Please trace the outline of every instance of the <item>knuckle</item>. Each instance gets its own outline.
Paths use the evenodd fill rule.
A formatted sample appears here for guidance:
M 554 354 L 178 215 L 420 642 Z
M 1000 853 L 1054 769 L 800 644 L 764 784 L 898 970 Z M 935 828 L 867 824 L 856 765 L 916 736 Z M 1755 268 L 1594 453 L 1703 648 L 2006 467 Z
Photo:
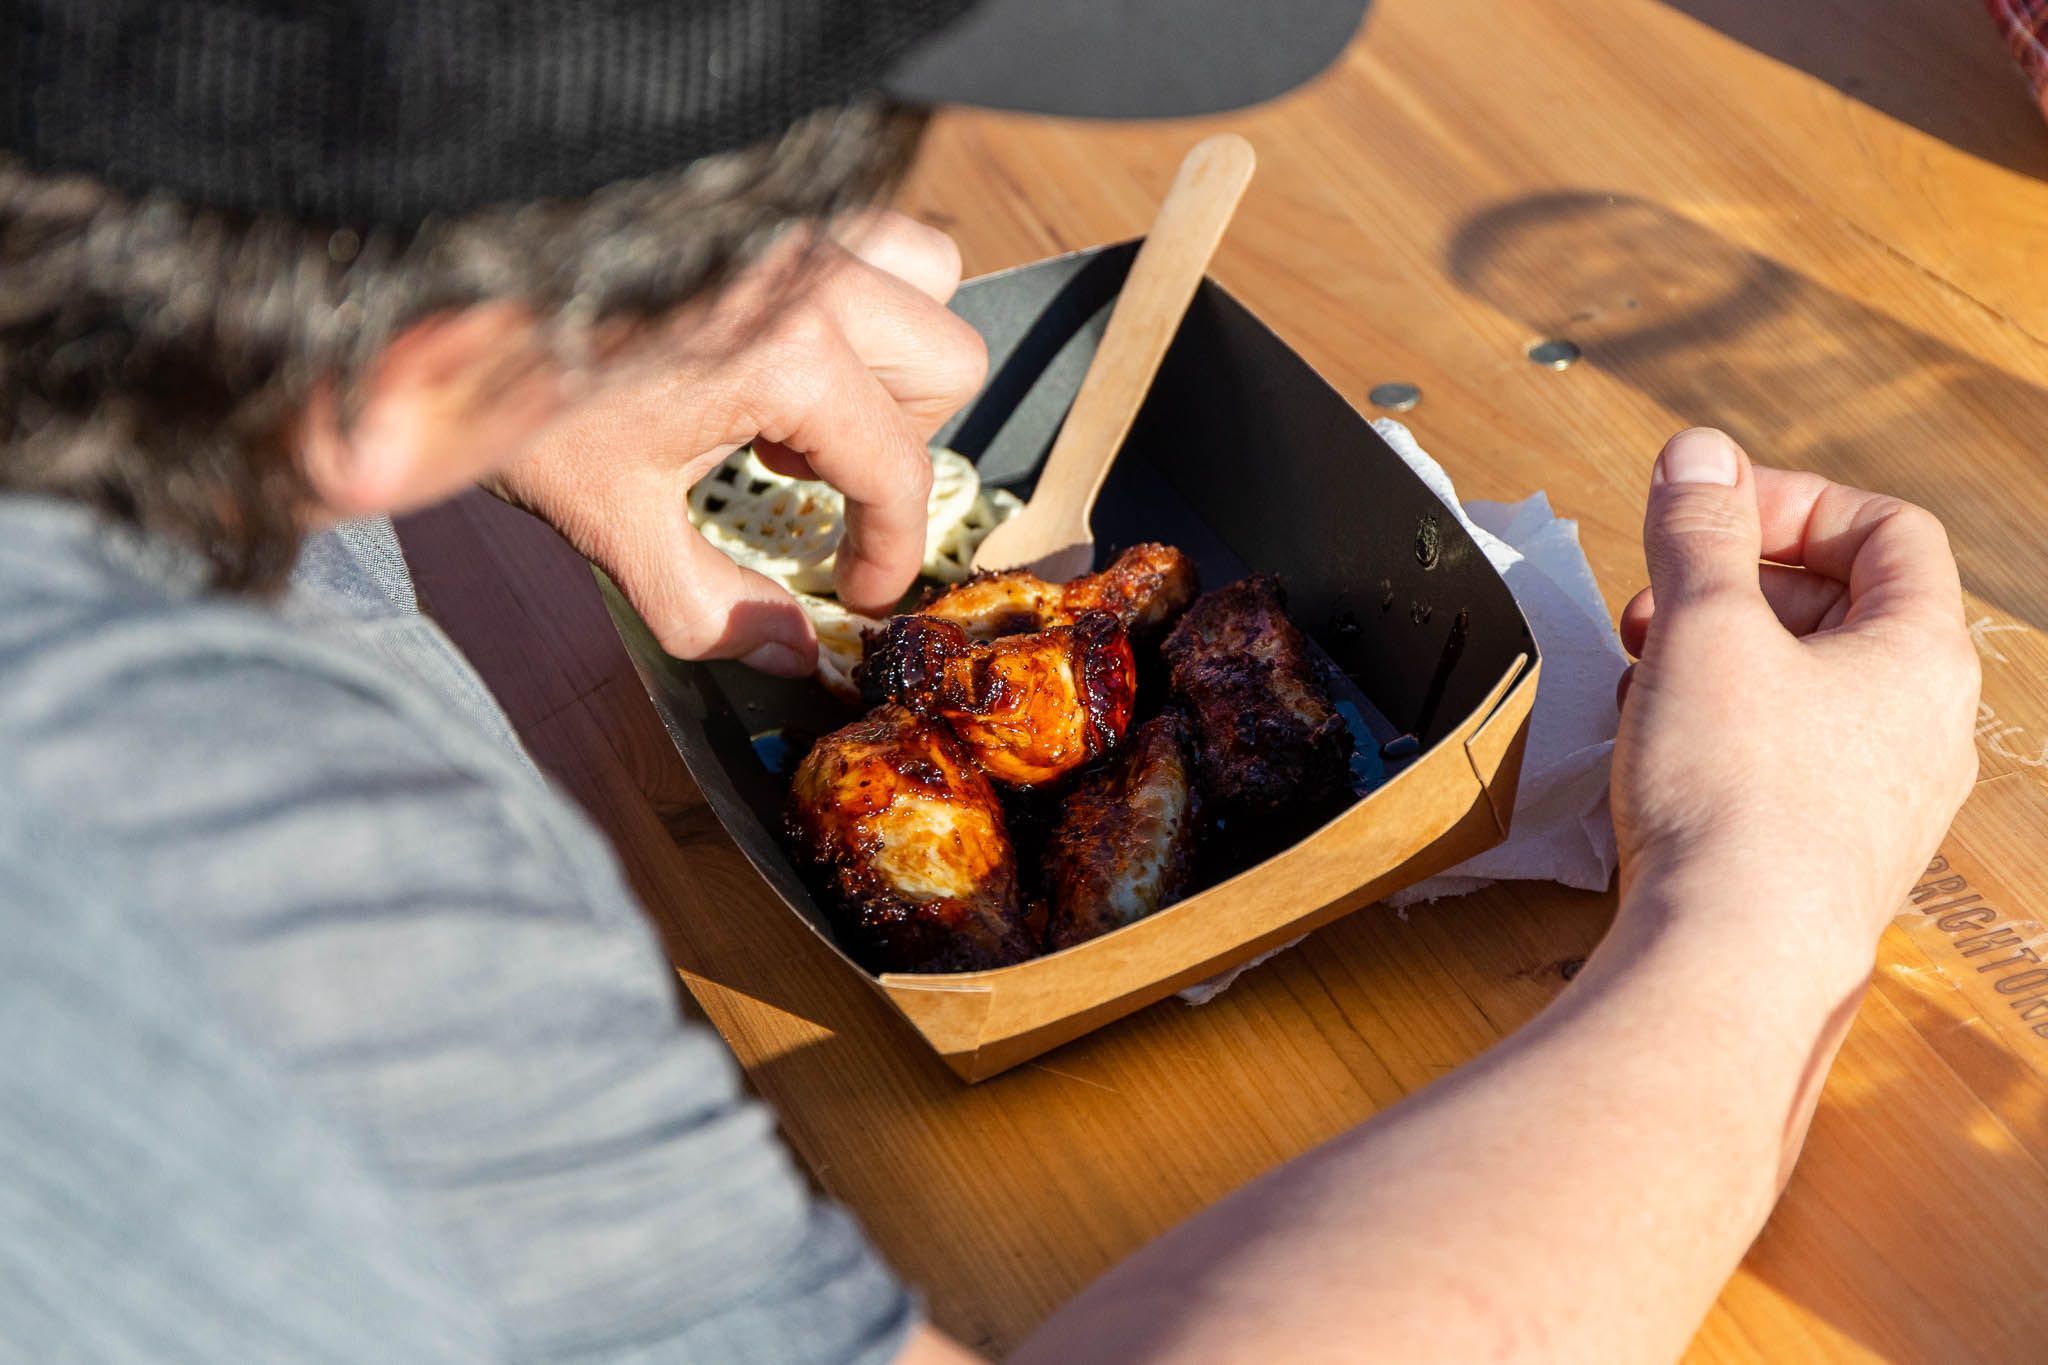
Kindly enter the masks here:
M 1929 525 L 1938 526 L 1940 521 L 1923 507 L 1889 494 L 1873 495 L 1866 512 L 1875 520 L 1898 520 L 1902 526 L 1919 529 Z
M 958 288 L 964 273 L 964 262 L 961 250 L 956 240 L 947 233 L 919 224 L 920 228 L 931 243 L 926 249 L 930 258 L 929 267 L 934 281 L 941 286 L 944 294 L 949 296 Z
M 1981 684 L 1982 671 L 1980 658 L 1969 633 L 1954 621 L 1924 616 L 1914 619 L 1902 619 L 1877 627 L 1875 634 L 1886 642 L 1891 656 L 1912 660 L 1919 674 L 1928 678 L 1942 695 L 1974 700 Z
M 700 604 L 687 602 L 671 605 L 674 609 L 661 613 L 657 619 L 650 619 L 649 624 L 660 647 L 672 657 L 688 660 L 702 659 L 716 646 L 717 635 L 710 625 L 710 613 L 700 610 Z
M 914 438 L 892 431 L 873 442 L 864 469 L 853 479 L 839 481 L 849 496 L 872 507 L 922 507 L 928 502 L 934 479 L 933 466 L 926 447 Z
M 957 282 L 962 269 L 962 257 L 958 243 L 950 234 L 905 215 L 895 215 L 897 229 L 902 235 L 904 248 L 916 255 L 935 278 L 950 278 Z
M 1717 535 L 1695 533 L 1662 538 L 1647 548 L 1647 557 L 1653 581 L 1666 583 L 1668 589 L 1681 589 L 1687 597 L 1697 600 L 1707 592 L 1724 586 L 1733 587 L 1732 575 L 1724 571 L 1723 538 Z
M 979 392 L 986 380 L 989 363 L 986 342 L 973 327 L 949 311 L 945 315 L 950 321 L 945 340 L 940 349 L 939 366 L 941 387 L 946 397 L 963 401 Z
M 1757 554 L 1758 533 L 1754 517 L 1729 498 L 1681 493 L 1666 496 L 1646 527 L 1645 551 L 1653 582 L 1694 602 L 1712 590 L 1753 599 L 1759 597 Z
M 839 220 L 838 225 L 849 232 L 851 240 L 859 245 L 897 248 L 915 244 L 917 231 L 924 227 L 917 219 L 899 210 L 883 207 L 872 207 L 858 210 Z
M 696 443 L 708 450 L 730 443 L 744 442 L 758 434 L 767 411 L 774 406 L 768 395 L 758 392 L 747 392 L 736 386 L 722 386 L 701 393 L 694 399 L 699 420 L 696 429 L 700 438 Z M 701 471 L 709 473 L 708 466 Z
M 1935 513 L 1917 504 L 1887 495 L 1877 498 L 1872 505 L 1874 521 L 1890 523 L 1913 540 L 1940 546 L 1944 553 L 1951 553 L 1947 527 Z
M 702 632 L 684 624 L 670 623 L 668 627 L 656 632 L 657 641 L 664 652 L 674 658 L 691 661 L 701 659 L 708 647 Z
M 806 309 L 776 319 L 751 348 L 736 377 L 742 391 L 770 414 L 802 415 L 822 400 L 834 379 L 835 367 L 825 362 L 831 353 L 825 324 Z
M 891 211 L 880 215 L 870 229 L 880 244 L 933 282 L 949 281 L 957 285 L 962 269 L 962 258 L 958 244 L 950 234 L 903 213 Z
M 906 501 L 914 499 L 921 504 L 929 499 L 935 476 L 932 460 L 922 444 L 913 442 L 900 445 L 896 456 L 898 467 L 895 480 Z
M 959 247 L 948 233 L 894 210 L 869 210 L 841 220 L 836 228 L 846 268 L 834 272 L 838 285 L 857 299 L 884 287 L 884 275 L 892 285 L 906 284 L 919 293 L 940 298 L 949 297 L 957 288 L 964 268 Z
M 1730 497 L 1711 496 L 1676 496 L 1671 499 L 1661 519 L 1661 529 L 1667 538 L 1680 541 L 1699 539 L 1718 541 L 1749 536 L 1750 520 Z
M 728 656 L 732 651 L 735 608 L 743 595 L 744 571 L 735 560 L 699 541 L 696 555 L 690 556 L 686 567 L 660 589 L 657 609 L 641 611 L 659 646 L 677 659 L 698 660 Z
M 735 404 L 745 410 L 746 420 L 739 425 L 758 435 L 774 440 L 788 439 L 823 397 L 823 379 L 813 368 L 797 362 L 768 363 L 754 371 Z
M 817 307 L 807 302 L 796 302 L 780 311 L 765 330 L 764 343 L 781 361 L 798 363 L 814 359 L 828 345 L 835 328 Z

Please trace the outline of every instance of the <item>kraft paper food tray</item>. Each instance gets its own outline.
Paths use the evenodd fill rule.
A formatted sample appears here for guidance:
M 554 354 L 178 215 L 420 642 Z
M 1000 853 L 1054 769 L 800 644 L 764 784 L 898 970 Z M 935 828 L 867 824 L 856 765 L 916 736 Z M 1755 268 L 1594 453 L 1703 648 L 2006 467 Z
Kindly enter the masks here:
M 1456 520 L 1336 391 L 1220 285 L 1204 281 L 1105 488 L 1094 517 L 1099 563 L 1140 539 L 1174 543 L 1197 558 L 1205 586 L 1219 586 L 1257 569 L 1282 576 L 1293 616 L 1340 671 L 1335 690 L 1370 749 L 1401 733 L 1416 735 L 1420 752 L 1385 764 L 1385 782 L 1289 849 L 1148 919 L 1089 942 L 1005 969 L 951 975 L 869 974 L 836 947 L 826 915 L 781 837 L 787 779 L 770 762 L 851 718 L 813 682 L 772 679 L 730 663 L 690 664 L 667 657 L 616 592 L 606 591 L 613 616 L 671 736 L 711 807 L 770 887 L 966 1081 L 983 1080 L 1486 849 L 1506 835 L 1539 667 L 1538 649 L 1510 592 Z M 1026 494 L 1079 384 L 1136 247 L 1135 242 L 1074 253 L 967 283 L 952 306 L 988 340 L 992 374 L 984 393 L 939 438 L 976 461 L 985 482 Z

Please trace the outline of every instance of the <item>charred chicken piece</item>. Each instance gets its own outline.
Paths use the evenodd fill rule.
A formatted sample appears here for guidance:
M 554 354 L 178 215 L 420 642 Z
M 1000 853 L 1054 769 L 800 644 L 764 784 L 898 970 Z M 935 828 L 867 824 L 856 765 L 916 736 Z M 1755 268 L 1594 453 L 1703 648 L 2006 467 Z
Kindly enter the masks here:
M 835 930 L 850 953 L 873 971 L 942 972 L 986 969 L 1021 962 L 1037 950 L 1026 930 L 1015 855 L 997 793 L 944 725 L 888 705 L 818 741 L 794 774 L 789 829 L 794 844 L 830 878 Z
M 1136 686 L 1134 657 L 1122 626 L 1107 612 L 1087 612 L 1070 625 L 978 643 L 954 622 L 918 615 L 892 618 L 879 638 L 871 639 L 862 682 L 871 699 L 897 701 L 919 715 L 944 720 L 990 776 L 1007 785 L 1024 788 L 1049 782 L 1104 754 L 1122 738 L 1132 716 Z
M 953 621 L 977 641 L 1073 624 L 1087 611 L 1106 611 L 1116 616 L 1129 634 L 1143 637 L 1168 625 L 1193 599 L 1199 585 L 1194 561 L 1178 549 L 1154 542 L 1131 546 L 1100 572 L 1058 585 L 1026 570 L 1014 570 L 979 574 L 935 597 L 918 614 Z
M 1052 949 L 1068 947 L 1142 919 L 1178 899 L 1186 889 L 1192 872 L 1198 810 L 1193 782 L 1194 764 L 1191 729 L 1180 713 L 1168 711 L 1140 725 L 1104 769 L 1089 776 L 1061 802 L 1061 813 L 1046 850 L 1045 865 L 1051 900 L 1049 939 Z
M 1333 797 L 1346 787 L 1351 741 L 1347 727 L 1321 683 L 1305 637 L 1286 615 L 1284 591 L 1276 578 L 1262 573 L 1202 596 L 1184 615 L 1162 646 L 1172 690 L 1190 711 L 1195 731 L 1199 780 L 1204 794 L 1223 810 L 1260 818 Z

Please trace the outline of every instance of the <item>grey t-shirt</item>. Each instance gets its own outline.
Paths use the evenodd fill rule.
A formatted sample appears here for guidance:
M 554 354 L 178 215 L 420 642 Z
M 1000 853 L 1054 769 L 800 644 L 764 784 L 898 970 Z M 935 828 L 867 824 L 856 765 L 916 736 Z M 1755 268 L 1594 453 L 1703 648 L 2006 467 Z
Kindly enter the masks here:
M 915 1307 L 843 1213 L 813 1197 L 716 1038 L 679 1020 L 676 983 L 602 840 L 529 763 L 472 669 L 416 610 L 386 526 L 316 539 L 283 605 L 209 596 L 190 558 L 103 527 L 81 509 L 45 500 L 0 497 L 0 1359 L 884 1361 L 900 1351 Z

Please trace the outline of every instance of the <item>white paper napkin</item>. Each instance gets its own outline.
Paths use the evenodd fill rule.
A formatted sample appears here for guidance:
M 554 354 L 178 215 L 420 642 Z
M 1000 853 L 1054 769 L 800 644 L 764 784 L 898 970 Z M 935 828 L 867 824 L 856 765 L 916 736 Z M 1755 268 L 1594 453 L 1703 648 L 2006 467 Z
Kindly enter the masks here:
M 1506 841 L 1447 871 L 1395 894 L 1387 903 L 1400 907 L 1468 893 L 1501 880 L 1547 880 L 1586 890 L 1605 889 L 1616 866 L 1616 850 L 1608 806 L 1609 765 L 1616 727 L 1615 687 L 1627 662 L 1578 539 L 1576 522 L 1556 517 L 1542 491 L 1517 503 L 1459 502 L 1449 478 L 1401 423 L 1381 418 L 1373 426 L 1461 521 L 1510 587 L 1531 625 L 1543 655 L 1543 670 L 1531 718 L 1511 835 Z M 1204 1004 L 1227 988 L 1240 974 L 1294 945 L 1290 944 L 1179 993 L 1190 1004 Z

